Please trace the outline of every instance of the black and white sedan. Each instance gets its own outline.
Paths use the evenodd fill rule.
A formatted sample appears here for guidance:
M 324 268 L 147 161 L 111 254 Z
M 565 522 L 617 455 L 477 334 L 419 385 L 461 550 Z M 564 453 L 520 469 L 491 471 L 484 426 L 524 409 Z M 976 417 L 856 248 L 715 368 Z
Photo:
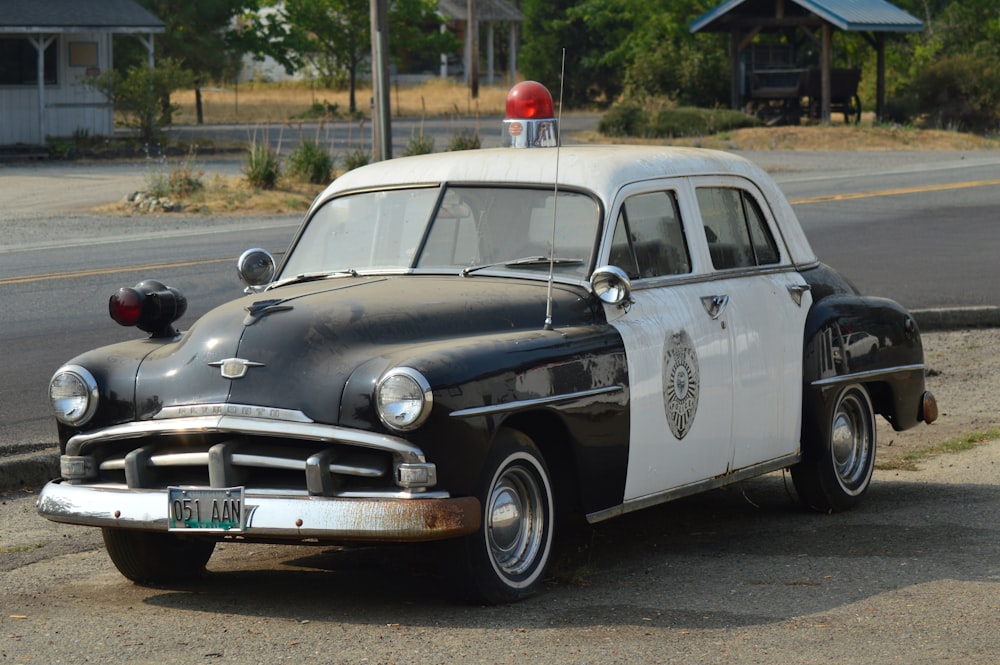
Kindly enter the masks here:
M 477 601 L 503 603 L 536 591 L 550 560 L 556 521 L 578 514 L 593 522 L 788 467 L 803 503 L 822 512 L 848 509 L 863 497 L 871 481 L 876 449 L 876 413 L 899 431 L 936 418 L 935 399 L 925 391 L 922 343 L 913 317 L 891 300 L 863 296 L 815 256 L 786 200 L 768 175 L 743 158 L 720 152 L 652 147 L 582 146 L 467 151 L 388 160 L 348 172 L 317 198 L 280 264 L 262 250 L 249 250 L 239 261 L 248 294 L 208 313 L 182 333 L 172 326 L 186 306 L 178 291 L 153 280 L 119 290 L 109 301 L 113 318 L 148 332 L 148 337 L 87 352 L 58 369 L 49 386 L 62 446 L 61 475 L 39 495 L 39 512 L 53 521 L 101 527 L 111 560 L 128 579 L 152 584 L 201 573 L 217 542 L 337 543 L 452 540 L 456 575 Z M 505 136 L 511 145 L 553 144 L 556 121 L 544 116 L 505 120 Z

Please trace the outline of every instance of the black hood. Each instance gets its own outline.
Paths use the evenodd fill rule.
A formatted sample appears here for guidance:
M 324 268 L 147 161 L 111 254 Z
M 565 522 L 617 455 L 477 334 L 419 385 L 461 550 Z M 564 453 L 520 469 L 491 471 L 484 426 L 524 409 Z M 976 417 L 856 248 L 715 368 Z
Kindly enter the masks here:
M 300 410 L 316 421 L 336 423 L 344 383 L 354 370 L 367 360 L 431 342 L 542 329 L 546 317 L 546 282 L 475 277 L 407 276 L 392 277 L 340 278 L 283 287 L 221 305 L 204 316 L 177 342 L 165 345 L 143 360 L 137 377 L 136 402 L 138 418 L 152 417 L 164 406 L 228 403 Z M 595 321 L 590 299 L 582 289 L 556 285 L 553 289 L 553 326 L 587 325 Z M 246 374 L 240 378 L 224 378 L 222 361 L 238 357 Z

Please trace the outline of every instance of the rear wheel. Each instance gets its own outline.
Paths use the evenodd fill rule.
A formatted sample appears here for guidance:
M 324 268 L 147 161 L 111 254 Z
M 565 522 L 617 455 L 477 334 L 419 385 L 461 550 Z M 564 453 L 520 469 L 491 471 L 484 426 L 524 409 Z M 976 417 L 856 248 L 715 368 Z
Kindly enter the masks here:
M 477 495 L 482 505 L 482 525 L 477 532 L 462 539 L 457 545 L 465 591 L 471 600 L 493 604 L 517 600 L 533 593 L 542 579 L 552 552 L 554 500 L 551 480 L 545 461 L 529 437 L 517 430 L 505 429 L 499 431 L 483 475 Z
M 846 510 L 855 505 L 868 489 L 874 468 L 876 445 L 875 415 L 868 393 L 861 384 L 843 387 L 837 396 L 829 419 L 814 431 L 812 441 L 804 441 L 803 461 L 791 468 L 795 487 L 802 501 L 811 508 L 825 512 Z
M 102 532 L 107 552 L 117 569 L 128 579 L 139 584 L 154 584 L 177 581 L 198 576 L 204 572 L 205 566 L 213 553 L 215 545 L 213 541 L 183 538 L 169 533 L 156 533 L 107 528 L 103 528 Z

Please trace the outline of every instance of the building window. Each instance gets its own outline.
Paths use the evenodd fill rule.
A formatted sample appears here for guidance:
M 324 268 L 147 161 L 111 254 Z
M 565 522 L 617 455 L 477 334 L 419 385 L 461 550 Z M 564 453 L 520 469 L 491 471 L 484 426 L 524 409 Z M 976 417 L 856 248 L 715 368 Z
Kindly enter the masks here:
M 95 42 L 69 42 L 69 65 L 72 67 L 94 67 L 98 66 L 98 44 Z
M 0 38 L 0 85 L 22 85 L 37 84 L 37 52 L 35 47 L 28 38 Z M 53 40 L 45 50 L 44 59 L 44 82 L 48 85 L 55 85 L 57 81 L 57 64 L 58 40 Z

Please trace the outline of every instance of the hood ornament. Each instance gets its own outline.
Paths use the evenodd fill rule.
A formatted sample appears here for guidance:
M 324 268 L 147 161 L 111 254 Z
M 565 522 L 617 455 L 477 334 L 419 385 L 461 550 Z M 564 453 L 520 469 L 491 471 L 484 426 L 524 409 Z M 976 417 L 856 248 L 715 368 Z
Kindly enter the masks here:
M 288 301 L 284 299 L 274 299 L 270 300 L 264 300 L 256 302 L 245 308 L 248 313 L 243 322 L 244 326 L 249 327 L 265 316 L 275 312 L 288 311 L 293 309 L 292 305 L 283 304 Z
M 254 367 L 261 367 L 265 364 L 240 358 L 228 358 L 222 360 L 209 362 L 208 365 L 221 368 L 221 377 L 233 380 L 242 378 L 246 375 L 249 368 Z

